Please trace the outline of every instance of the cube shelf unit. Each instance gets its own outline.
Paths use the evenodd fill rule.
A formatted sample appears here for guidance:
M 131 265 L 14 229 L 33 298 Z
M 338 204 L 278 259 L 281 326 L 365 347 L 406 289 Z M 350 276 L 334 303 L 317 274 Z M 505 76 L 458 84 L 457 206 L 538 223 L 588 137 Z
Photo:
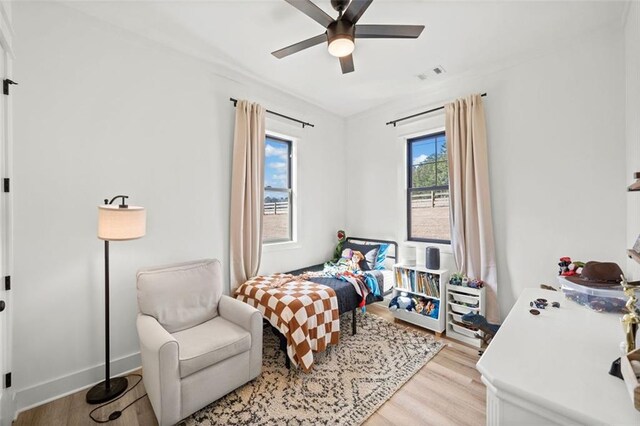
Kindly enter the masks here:
M 447 294 L 446 298 L 447 310 L 447 322 L 446 331 L 447 337 L 452 338 L 479 348 L 482 346 L 483 342 L 480 337 L 475 337 L 475 333 L 482 335 L 480 330 L 475 331 L 470 329 L 462 323 L 461 316 L 472 311 L 484 316 L 486 308 L 485 295 L 485 288 L 478 289 L 455 285 L 447 284 L 446 287 Z
M 394 267 L 394 274 L 395 286 L 393 292 L 394 297 L 399 295 L 403 292 L 408 293 L 410 297 L 418 297 L 422 296 L 428 299 L 435 300 L 439 302 L 438 318 L 434 318 L 411 311 L 407 311 L 403 309 L 391 310 L 392 314 L 398 319 L 432 330 L 439 336 L 444 332 L 446 325 L 446 313 L 447 311 L 444 285 L 449 279 L 447 270 L 431 270 L 424 267 L 413 265 L 396 264 Z

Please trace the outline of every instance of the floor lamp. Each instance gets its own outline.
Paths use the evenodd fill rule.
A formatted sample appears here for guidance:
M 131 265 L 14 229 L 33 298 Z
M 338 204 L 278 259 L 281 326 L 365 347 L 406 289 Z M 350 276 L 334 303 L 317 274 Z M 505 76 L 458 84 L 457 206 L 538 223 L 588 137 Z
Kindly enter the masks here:
M 109 200 L 105 198 L 104 205 L 98 206 L 98 238 L 104 240 L 105 258 L 105 374 L 105 380 L 92 387 L 86 395 L 86 401 L 91 404 L 97 404 L 112 400 L 123 393 L 127 389 L 128 383 L 125 377 L 110 378 L 109 300 L 109 242 L 129 240 L 140 238 L 145 235 L 146 227 L 146 213 L 144 207 L 130 206 L 126 205 L 128 196 L 118 195 Z M 118 199 L 123 199 L 119 205 L 112 204 Z

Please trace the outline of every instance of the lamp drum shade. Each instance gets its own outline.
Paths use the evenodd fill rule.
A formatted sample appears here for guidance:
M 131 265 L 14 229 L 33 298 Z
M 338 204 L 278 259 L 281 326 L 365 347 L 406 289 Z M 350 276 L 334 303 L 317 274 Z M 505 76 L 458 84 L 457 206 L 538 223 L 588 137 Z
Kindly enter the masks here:
M 123 208 L 116 205 L 102 205 L 98 207 L 98 238 L 103 240 L 116 241 L 130 240 L 140 238 L 144 236 L 146 232 L 146 212 L 143 207 L 135 206 L 130 206 Z

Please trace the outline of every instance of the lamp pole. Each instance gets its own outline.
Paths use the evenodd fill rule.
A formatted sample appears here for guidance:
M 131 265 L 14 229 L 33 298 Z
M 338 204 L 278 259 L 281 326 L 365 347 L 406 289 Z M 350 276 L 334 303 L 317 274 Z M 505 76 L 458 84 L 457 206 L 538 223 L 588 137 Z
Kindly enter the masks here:
M 104 199 L 104 206 L 99 206 L 99 215 L 98 238 L 104 239 L 105 284 L 105 380 L 92 387 L 86 394 L 86 402 L 92 404 L 100 404 L 115 399 L 127 390 L 128 384 L 126 377 L 110 377 L 110 280 L 109 247 L 110 240 L 122 241 L 140 238 L 145 234 L 146 219 L 144 208 L 126 205 L 127 195 L 118 195 L 110 200 Z M 115 200 L 121 198 L 122 202 L 116 206 L 112 206 Z
M 109 286 L 110 282 L 109 271 L 109 240 L 104 240 L 105 260 L 105 357 L 106 361 L 105 366 L 105 385 L 107 393 L 111 390 L 110 368 L 110 305 L 109 303 L 110 299 Z

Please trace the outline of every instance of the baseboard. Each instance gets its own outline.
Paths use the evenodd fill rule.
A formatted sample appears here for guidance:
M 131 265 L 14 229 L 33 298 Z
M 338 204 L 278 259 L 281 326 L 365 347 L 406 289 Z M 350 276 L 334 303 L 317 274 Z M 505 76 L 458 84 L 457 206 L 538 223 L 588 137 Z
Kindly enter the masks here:
M 16 392 L 16 409 L 14 420 L 16 419 L 19 413 L 68 395 L 89 387 L 104 380 L 104 364 L 100 364 L 89 368 L 23 389 Z M 111 366 L 112 376 L 124 374 L 140 368 L 141 364 L 140 353 L 138 352 L 111 361 Z
M 0 426 L 11 426 L 13 419 L 14 421 L 15 405 L 15 393 L 8 390 L 4 390 L 4 391 L 0 396 Z

